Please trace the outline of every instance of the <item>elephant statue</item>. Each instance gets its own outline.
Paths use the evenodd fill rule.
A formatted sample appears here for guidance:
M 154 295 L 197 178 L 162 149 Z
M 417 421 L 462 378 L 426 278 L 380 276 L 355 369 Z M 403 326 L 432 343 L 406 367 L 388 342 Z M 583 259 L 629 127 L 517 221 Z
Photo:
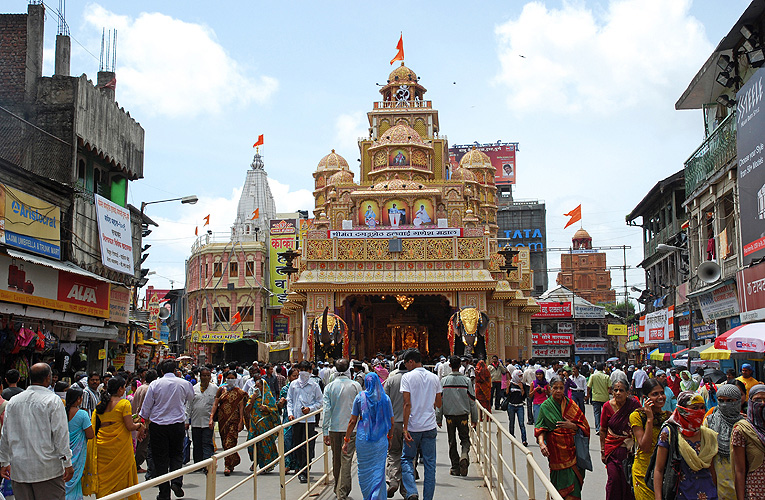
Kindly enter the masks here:
M 337 359 L 347 355 L 348 339 L 348 327 L 344 320 L 334 313 L 329 313 L 327 306 L 322 315 L 316 318 L 311 325 L 311 329 L 315 343 L 315 361 L 327 361 L 330 359 Z
M 489 324 L 489 319 L 486 313 L 481 312 L 475 307 L 466 306 L 453 314 L 449 321 L 450 342 L 453 354 L 460 356 L 471 356 L 475 358 L 486 358 L 486 349 L 485 334 Z

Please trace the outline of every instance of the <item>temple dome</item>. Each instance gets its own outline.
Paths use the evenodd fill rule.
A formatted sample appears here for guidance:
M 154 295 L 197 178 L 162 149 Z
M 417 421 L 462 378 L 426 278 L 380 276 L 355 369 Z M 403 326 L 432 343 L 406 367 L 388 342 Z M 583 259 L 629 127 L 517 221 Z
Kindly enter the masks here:
M 378 139 L 373 146 L 389 145 L 416 145 L 421 146 L 432 147 L 425 143 L 415 129 L 404 124 L 398 124 L 385 131 Z
M 472 149 L 464 155 L 460 161 L 460 167 L 475 168 L 488 168 L 493 170 L 494 168 L 489 157 L 484 153 L 476 149 Z
M 334 149 L 327 155 L 320 160 L 317 166 L 317 171 L 334 170 L 350 170 L 347 161 L 341 156 L 336 153 Z
M 592 239 L 588 232 L 582 228 L 579 228 L 575 233 L 572 239 L 573 240 L 589 239 L 590 240 Z
M 475 181 L 476 181 L 475 174 L 466 168 L 462 167 L 463 166 L 459 166 L 455 169 L 454 169 L 450 177 L 450 180 Z
M 405 66 L 403 61 L 400 66 L 394 69 L 390 74 L 388 79 L 389 83 L 417 83 L 417 76 L 412 70 Z
M 349 170 L 341 170 L 331 175 L 327 183 L 329 185 L 337 185 L 342 184 L 353 183 L 354 179 L 354 174 Z

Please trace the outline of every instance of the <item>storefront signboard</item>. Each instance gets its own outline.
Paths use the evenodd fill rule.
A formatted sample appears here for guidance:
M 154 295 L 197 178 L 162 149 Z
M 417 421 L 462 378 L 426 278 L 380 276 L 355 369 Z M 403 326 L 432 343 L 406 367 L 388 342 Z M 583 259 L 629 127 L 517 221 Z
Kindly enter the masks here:
M 114 323 L 129 324 L 129 318 L 130 300 L 131 294 L 129 289 L 123 286 L 112 284 L 110 288 L 110 303 L 109 321 Z
M 641 340 L 649 344 L 653 344 L 671 342 L 674 337 L 674 306 L 670 306 L 669 308 L 657 310 L 640 318 L 640 328 L 642 331 Z
M 60 208 L 24 192 L 0 183 L 0 243 L 9 246 L 52 258 L 60 259 Z
M 699 295 L 698 299 L 703 317 L 707 321 L 711 321 L 728 317 L 734 316 L 739 314 L 739 305 L 736 290 L 736 286 L 733 282 L 719 287 L 709 292 Z
M 765 320 L 765 262 L 755 266 L 738 271 L 736 278 L 737 286 L 739 292 L 738 297 L 740 308 L 740 318 L 742 323 L 752 322 Z
M 568 318 L 572 317 L 572 302 L 550 302 L 540 301 L 538 303 L 540 307 L 540 312 L 533 315 L 532 318 Z
M 627 325 L 609 324 L 607 331 L 607 335 L 612 336 L 627 336 L 628 332 L 627 329 Z
M 532 333 L 532 345 L 573 345 L 574 341 L 573 334 L 549 333 Z
M 562 358 L 571 357 L 571 347 L 569 346 L 562 347 L 548 346 L 532 346 L 532 357 L 535 358 L 547 357 Z
M 223 343 L 234 340 L 240 339 L 244 336 L 242 331 L 194 331 L 192 334 L 192 342 L 201 343 Z
M 96 215 L 98 225 L 102 264 L 111 269 L 130 275 L 134 274 L 133 259 L 132 234 L 129 210 L 116 204 L 111 201 L 96 194 L 94 195 L 96 206 Z
M 576 340 L 575 347 L 575 354 L 607 354 L 607 342 L 578 341 Z
M 558 333 L 574 334 L 574 323 L 572 322 L 559 322 L 557 323 L 557 327 Z
M 605 318 L 605 307 L 600 306 L 588 305 L 582 305 L 574 304 L 574 317 L 578 319 L 600 319 Z
M 693 333 L 695 340 L 713 339 L 718 336 L 716 321 L 705 322 L 702 317 L 698 316 L 694 316 Z

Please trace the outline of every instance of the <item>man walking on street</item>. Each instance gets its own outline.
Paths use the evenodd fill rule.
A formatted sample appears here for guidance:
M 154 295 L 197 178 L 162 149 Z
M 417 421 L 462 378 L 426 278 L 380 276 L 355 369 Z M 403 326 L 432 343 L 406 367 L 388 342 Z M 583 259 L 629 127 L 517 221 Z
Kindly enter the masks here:
M 459 356 L 452 356 L 449 361 L 453 372 L 441 380 L 443 405 L 435 410 L 438 428 L 442 427 L 442 417 L 446 415 L 447 430 L 449 449 L 449 455 L 451 463 L 450 474 L 463 476 L 467 475 L 469 465 L 470 435 L 468 420 L 469 416 L 474 428 L 477 424 L 478 418 L 478 412 L 476 407 L 474 390 L 468 378 L 459 373 L 460 361 Z M 459 434 L 461 453 L 457 449 L 457 433 Z
M 323 396 L 318 383 L 311 376 L 311 364 L 304 360 L 298 364 L 299 372 L 298 379 L 289 385 L 287 396 L 287 403 L 288 417 L 290 421 L 322 408 Z M 302 423 L 293 426 L 292 446 L 300 446 L 293 452 L 296 462 L 296 470 L 299 471 L 298 478 L 301 483 L 307 483 L 307 476 L 310 469 L 302 470 L 314 458 L 315 439 L 308 444 L 309 452 L 307 457 L 305 442 L 315 434 L 316 417 L 312 416 L 306 419 L 308 428 L 306 434 L 306 425 Z
M 146 480 L 150 479 L 152 474 L 153 464 L 149 451 L 150 436 L 146 432 L 142 440 L 136 443 L 135 456 L 138 473 L 146 473 Z M 145 377 L 141 386 L 136 389 L 131 404 L 133 414 L 139 414 L 151 383 L 159 377 L 155 369 L 150 369 L 145 372 Z M 145 460 L 147 463 L 147 470 L 142 469 L 141 466 Z
M 0 475 L 7 480 L 11 480 L 14 496 L 18 500 L 65 500 L 65 482 L 73 477 L 72 456 L 69 444 L 68 420 L 65 409 L 59 397 L 47 389 L 51 381 L 51 367 L 44 363 L 37 363 L 30 368 L 29 377 L 30 385 L 26 391 L 18 394 L 6 405 L 2 435 L 0 439 Z
M 640 399 L 642 395 L 642 387 L 644 382 L 648 379 L 648 375 L 646 373 L 643 369 L 642 364 L 638 364 L 635 371 L 632 376 L 632 383 L 633 395 Z
M 163 376 L 150 384 L 139 415 L 145 420 L 149 421 L 150 445 L 154 468 L 151 475 L 158 477 L 181 468 L 183 460 L 183 447 L 185 432 L 186 407 L 194 399 L 194 390 L 187 380 L 175 376 L 177 366 L 175 360 L 167 360 L 159 365 Z M 182 485 L 182 476 L 160 485 L 157 500 L 170 500 L 170 489 L 179 498 L 184 496 Z
M 488 367 L 491 377 L 491 381 L 492 385 L 491 388 L 490 401 L 494 401 L 494 407 L 496 410 L 500 410 L 500 405 L 502 397 L 504 396 L 502 388 L 502 375 L 507 373 L 507 369 L 497 355 L 493 355 L 491 364 Z
M 609 400 L 609 390 L 611 383 L 611 379 L 604 371 L 605 365 L 601 362 L 596 364 L 596 369 L 590 377 L 587 385 L 588 389 L 588 396 L 592 404 L 593 408 L 595 422 L 596 434 L 600 433 L 600 421 L 603 404 Z
M 340 358 L 334 362 L 337 373 L 333 381 L 326 386 L 323 395 L 323 403 L 322 426 L 324 443 L 332 448 L 333 472 L 335 483 L 335 493 L 338 500 L 346 500 L 352 488 L 351 467 L 355 450 L 355 431 L 350 437 L 347 455 L 342 452 L 344 438 L 348 427 L 354 400 L 361 391 L 361 387 L 348 377 L 349 363 L 347 359 Z
M 211 413 L 218 387 L 210 382 L 212 377 L 210 370 L 206 367 L 202 367 L 199 372 L 199 381 L 193 388 L 194 396 L 188 408 L 189 424 L 191 428 L 192 437 L 193 459 L 196 463 L 211 457 L 214 453 L 213 435 L 214 423 L 211 427 Z
M 398 369 L 391 372 L 384 384 L 384 391 L 389 397 L 392 403 L 394 419 L 394 424 L 390 431 L 391 435 L 386 462 L 387 498 L 392 498 L 396 490 L 400 490 L 402 497 L 406 498 L 407 496 L 403 485 L 401 464 L 403 445 L 403 396 L 400 390 L 402 376 L 408 372 L 405 367 L 402 360 L 398 365 Z
M 402 458 L 402 479 L 408 495 L 407 500 L 418 500 L 417 489 L 415 482 L 413 461 L 419 447 L 422 453 L 424 468 L 423 500 L 432 500 L 435 490 L 436 438 L 437 434 L 435 409 L 442 406 L 442 388 L 437 376 L 422 367 L 422 358 L 418 349 L 412 349 L 405 354 L 404 361 L 409 372 L 402 377 L 400 389 L 403 396 L 403 406 L 404 416 L 403 423 L 404 447 Z
M 575 364 L 572 369 L 573 371 L 569 377 L 575 386 L 571 391 L 571 397 L 583 412 L 585 411 L 584 403 L 587 386 L 587 380 L 584 376 L 580 374 L 579 367 Z

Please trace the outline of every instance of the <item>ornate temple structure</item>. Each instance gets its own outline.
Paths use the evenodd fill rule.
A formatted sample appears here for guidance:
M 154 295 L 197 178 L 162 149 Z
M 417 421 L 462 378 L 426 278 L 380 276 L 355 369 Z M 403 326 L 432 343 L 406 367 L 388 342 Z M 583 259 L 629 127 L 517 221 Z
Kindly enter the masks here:
M 606 256 L 605 252 L 599 252 L 592 247 L 592 238 L 586 230 L 579 228 L 572 238 L 572 246 L 570 252 L 561 254 L 561 270 L 557 277 L 557 284 L 564 286 L 586 300 L 594 304 L 614 303 L 616 299 L 616 291 L 611 288 L 611 274 L 607 267 Z
M 360 140 L 360 177 L 357 183 L 345 159 L 333 150 L 319 161 L 315 173 L 314 225 L 307 233 L 297 273 L 292 278 L 283 312 L 289 315 L 294 360 L 302 355 L 313 359 L 316 339 L 311 327 L 326 309 L 347 323 L 347 353 L 356 358 L 371 357 L 378 352 L 391 352 L 417 346 L 427 357 L 454 352 L 454 336 L 448 325 L 451 315 L 461 307 L 472 306 L 487 315 L 489 325 L 484 325 L 486 352 L 504 357 L 527 357 L 531 353 L 530 316 L 540 309 L 530 294 L 532 283 L 528 249 L 523 247 L 512 263 L 518 268 L 507 273 L 499 269 L 506 259 L 497 253 L 497 194 L 494 168 L 486 154 L 476 150 L 467 153 L 450 173 L 447 138 L 439 133 L 439 118 L 416 74 L 402 63 L 391 72 L 386 85 L 380 88 L 381 98 L 368 113 L 369 136 Z

